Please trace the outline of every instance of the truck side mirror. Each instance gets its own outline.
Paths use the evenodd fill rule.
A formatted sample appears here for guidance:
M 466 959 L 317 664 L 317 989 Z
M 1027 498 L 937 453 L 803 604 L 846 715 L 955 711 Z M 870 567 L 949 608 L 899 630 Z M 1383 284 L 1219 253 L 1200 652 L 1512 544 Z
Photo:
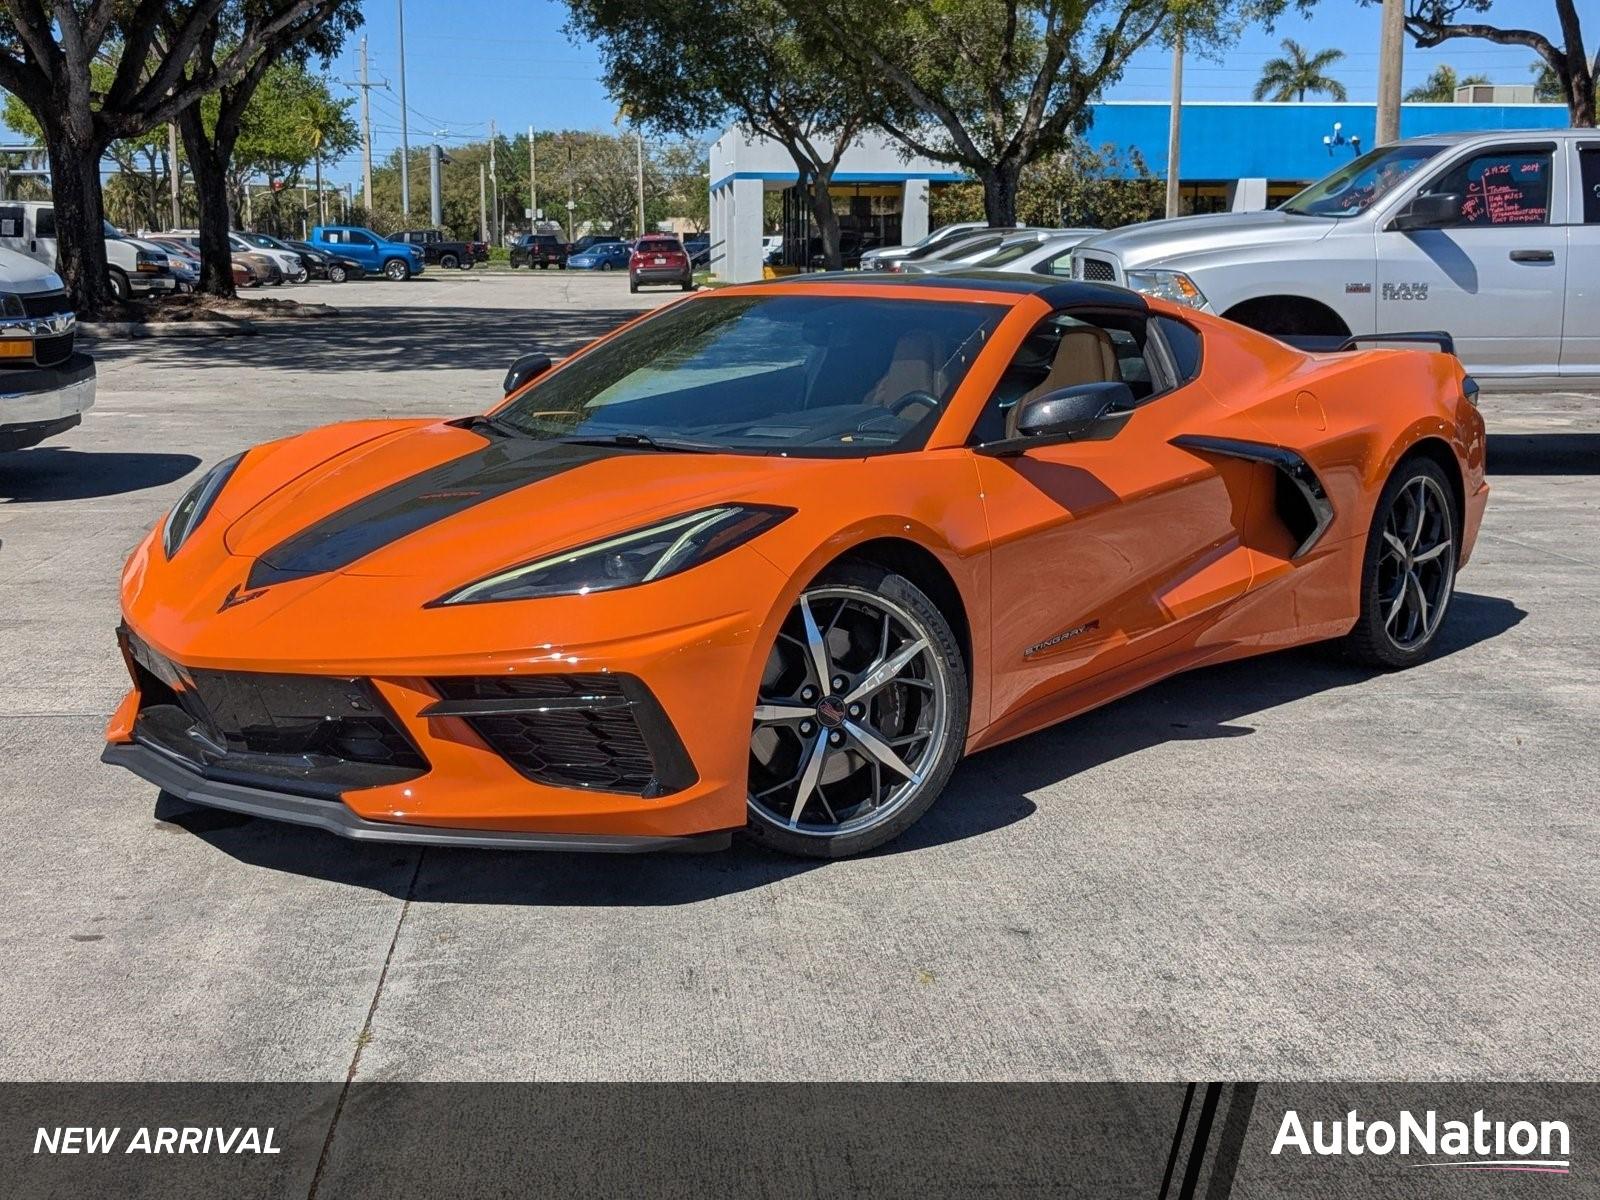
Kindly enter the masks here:
M 1442 227 L 1454 224 L 1460 220 L 1462 211 L 1462 197 L 1455 193 L 1429 193 L 1416 196 L 1399 211 L 1390 223 L 1390 229 L 1397 231 L 1408 231 Z
M 543 354 L 527 354 L 516 359 L 508 370 L 503 383 L 503 393 L 508 395 L 549 370 L 552 365 L 550 358 Z

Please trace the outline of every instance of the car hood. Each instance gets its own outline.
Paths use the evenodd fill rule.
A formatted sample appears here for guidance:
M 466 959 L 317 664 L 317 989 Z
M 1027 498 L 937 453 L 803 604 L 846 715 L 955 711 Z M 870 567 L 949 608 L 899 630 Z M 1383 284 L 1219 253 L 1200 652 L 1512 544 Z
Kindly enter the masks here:
M 1209 214 L 1140 223 L 1094 236 L 1081 243 L 1078 250 L 1088 253 L 1101 249 L 1118 257 L 1125 269 L 1164 263 L 1189 256 L 1237 247 L 1296 241 L 1315 241 L 1327 236 L 1338 224 L 1334 219 L 1302 216 L 1271 210 L 1262 212 Z
M 34 258 L 13 250 L 0 248 L 0 290 L 26 294 L 58 290 L 64 286 L 61 277 L 44 266 Z
M 795 494 L 795 482 L 837 466 L 837 462 L 730 454 L 685 454 L 603 446 L 581 446 L 479 433 L 450 422 L 366 422 L 311 433 L 246 457 L 217 505 L 227 555 L 250 560 L 248 585 L 267 586 L 335 575 L 425 579 L 435 594 L 521 562 L 707 505 Z

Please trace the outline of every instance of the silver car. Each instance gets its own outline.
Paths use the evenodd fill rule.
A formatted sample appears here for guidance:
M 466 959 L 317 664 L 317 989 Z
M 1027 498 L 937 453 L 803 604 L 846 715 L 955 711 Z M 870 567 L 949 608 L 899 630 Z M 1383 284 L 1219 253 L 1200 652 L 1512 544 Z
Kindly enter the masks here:
M 934 230 L 917 242 L 911 244 L 875 248 L 862 254 L 860 264 L 862 271 L 887 269 L 891 263 L 914 255 L 932 253 L 954 238 L 987 228 L 987 223 L 982 221 L 947 224 Z
M 1008 244 L 1018 241 L 1035 243 L 1057 230 L 1003 227 L 982 229 L 952 240 L 945 246 L 927 255 L 899 260 L 889 265 L 887 269 L 892 272 L 930 274 L 945 273 L 965 268 L 989 256 Z
M 1056 231 L 1037 238 L 1026 236 L 1009 239 L 987 256 L 971 264 L 970 269 L 1060 276 L 1066 278 L 1072 275 L 1072 250 L 1084 241 L 1103 232 L 1093 228 L 1076 228 Z

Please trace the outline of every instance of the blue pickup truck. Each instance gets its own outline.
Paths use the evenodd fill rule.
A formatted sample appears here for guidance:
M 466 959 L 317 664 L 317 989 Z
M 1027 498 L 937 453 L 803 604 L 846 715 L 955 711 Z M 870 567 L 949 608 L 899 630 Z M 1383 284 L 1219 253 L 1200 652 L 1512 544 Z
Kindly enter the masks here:
M 403 281 L 424 271 L 424 257 L 421 247 L 386 239 L 366 228 L 354 226 L 317 226 L 312 229 L 309 242 L 314 248 L 335 253 L 356 261 L 369 273 L 381 272 L 389 280 Z

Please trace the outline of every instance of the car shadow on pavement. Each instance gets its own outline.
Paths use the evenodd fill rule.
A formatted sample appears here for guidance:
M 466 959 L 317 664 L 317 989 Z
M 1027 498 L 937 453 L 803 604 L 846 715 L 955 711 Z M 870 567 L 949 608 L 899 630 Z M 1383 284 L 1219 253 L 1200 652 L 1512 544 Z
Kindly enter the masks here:
M 200 459 L 190 454 L 143 452 L 94 452 L 45 447 L 0 454 L 0 502 L 50 502 L 108 497 L 166 485 L 184 477 L 200 464 Z
M 262 323 L 260 336 L 216 339 L 152 339 L 136 344 L 141 361 L 193 369 L 208 367 L 326 373 L 474 369 L 505 370 L 518 355 L 539 352 L 562 358 L 619 325 L 643 314 L 640 309 L 474 308 L 373 307 L 345 309 L 338 318 Z M 106 343 L 95 347 L 97 356 L 129 353 L 126 343 Z
M 1492 433 L 1488 436 L 1487 467 L 1491 478 L 1496 475 L 1587 475 L 1600 473 L 1600 433 L 1563 431 L 1534 433 Z
M 637 907 L 673 906 L 756 889 L 830 864 L 780 856 L 738 840 L 729 851 L 699 855 L 661 854 L 629 856 L 386 848 L 345 842 L 331 834 L 197 807 L 164 794 L 157 800 L 155 818 L 178 826 L 247 865 L 387 892 L 397 898 L 427 902 L 569 907 L 608 906 Z M 975 756 L 959 766 L 945 794 L 909 832 L 874 854 L 886 856 L 917 852 L 989 834 L 1029 818 L 1037 809 L 1029 795 L 1111 761 L 1169 741 L 1247 736 L 1255 731 L 1240 720 L 1267 708 L 1368 681 L 1375 673 L 1341 659 L 1334 648 L 1317 646 L 1244 660 L 1178 676 L 1068 722 Z M 1496 637 L 1518 624 L 1527 614 L 1507 599 L 1458 592 L 1434 657 L 1443 657 Z

